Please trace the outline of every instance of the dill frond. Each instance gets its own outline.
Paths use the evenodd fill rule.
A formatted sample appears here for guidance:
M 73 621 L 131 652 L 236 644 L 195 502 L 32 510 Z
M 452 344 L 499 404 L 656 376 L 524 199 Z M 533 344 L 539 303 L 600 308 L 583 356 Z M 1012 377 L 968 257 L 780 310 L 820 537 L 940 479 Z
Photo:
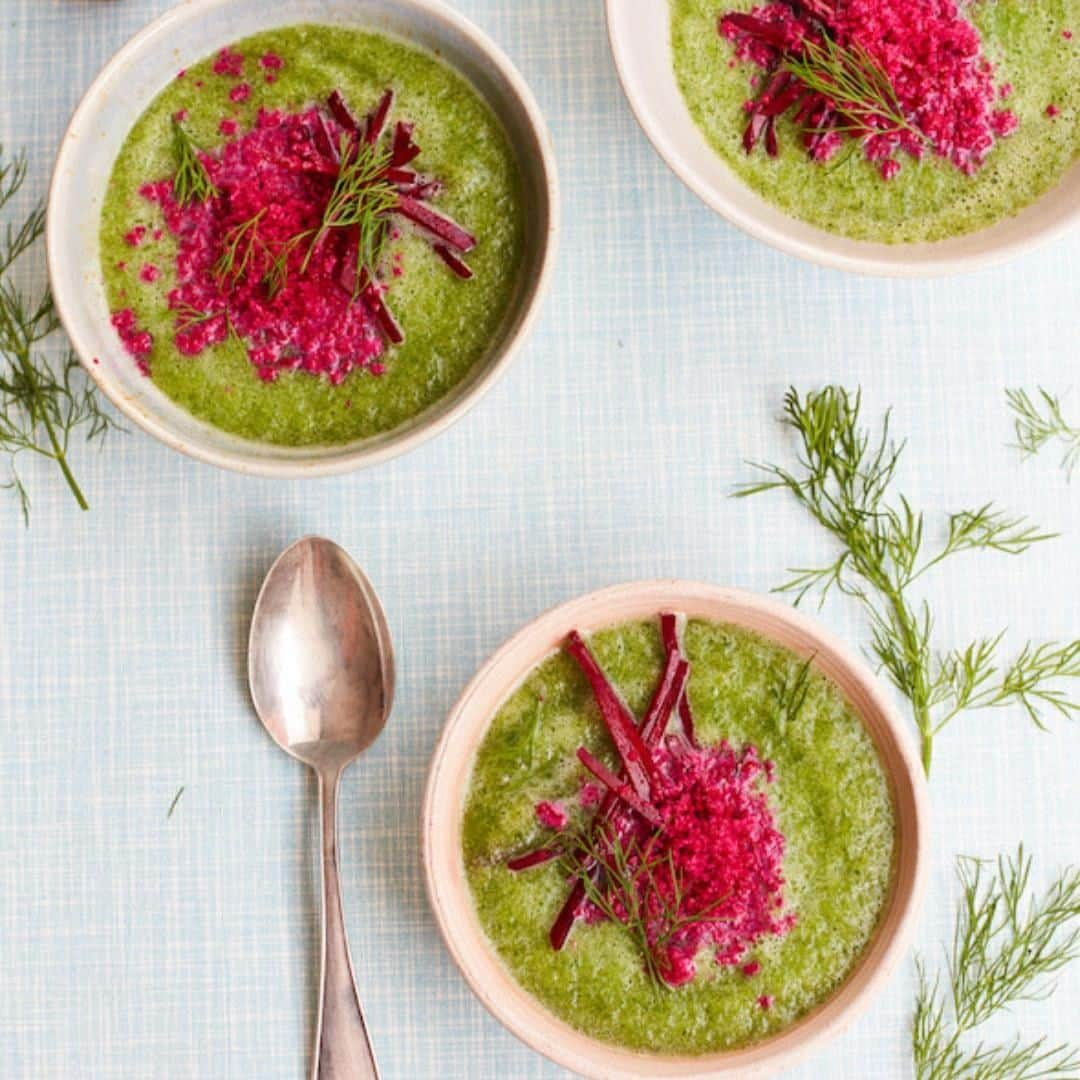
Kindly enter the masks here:
M 85 510 L 89 505 L 67 462 L 70 440 L 77 431 L 83 433 L 88 441 L 99 439 L 116 424 L 103 410 L 94 389 L 81 370 L 77 357 L 69 348 L 61 358 L 50 362 L 42 353 L 42 342 L 60 326 L 47 285 L 36 296 L 29 296 L 10 279 L 15 263 L 41 238 L 45 227 L 44 207 L 39 203 L 20 222 L 8 222 L 0 239 L 0 451 L 8 456 L 9 480 L 0 485 L 16 494 L 25 523 L 29 523 L 30 495 L 16 468 L 18 456 L 27 452 L 55 461 L 79 507 Z M 0 145 L 0 212 L 4 211 L 20 189 L 26 177 L 26 157 L 7 158 Z
M 1037 391 L 1038 400 L 1034 400 L 1025 390 L 1019 388 L 1006 390 L 1007 403 L 1014 415 L 1015 448 L 1021 450 L 1025 458 L 1032 456 L 1051 443 L 1058 443 L 1064 449 L 1060 465 L 1070 480 L 1074 469 L 1080 461 L 1080 425 L 1074 425 L 1066 420 L 1059 399 L 1040 386 Z
M 173 150 L 177 165 L 173 183 L 173 194 L 178 204 L 184 206 L 193 201 L 204 201 L 217 195 L 217 191 L 199 155 L 199 149 L 178 120 L 174 116 L 171 121 L 173 136 Z
M 394 186 L 384 175 L 390 160 L 389 151 L 368 143 L 343 136 L 340 145 L 340 169 L 332 192 L 324 210 L 323 219 L 310 244 L 302 269 L 305 270 L 314 252 L 327 233 L 335 229 L 355 229 L 358 243 L 355 294 L 359 293 L 366 280 L 374 280 L 389 233 L 389 216 L 398 204 L 399 196 Z
M 766 475 L 764 480 L 740 486 L 735 495 L 743 497 L 774 490 L 787 490 L 838 543 L 837 557 L 825 567 L 797 568 L 776 591 L 790 593 L 797 605 L 814 592 L 822 603 L 834 590 L 857 600 L 870 617 L 871 652 L 897 689 L 908 699 L 920 737 L 924 769 L 930 770 L 934 737 L 963 710 L 1018 706 L 1041 728 L 1048 712 L 1072 718 L 1080 709 L 1080 702 L 1063 688 L 1063 682 L 1080 677 L 1080 639 L 1065 643 L 1026 644 L 1010 663 L 998 659 L 1002 636 L 980 639 L 960 649 L 944 651 L 935 648 L 933 614 L 929 601 L 918 602 L 911 596 L 913 584 L 946 559 L 966 551 L 985 550 L 1014 555 L 1053 537 L 1019 517 L 1010 516 L 989 504 L 949 515 L 945 539 L 935 548 L 927 536 L 924 516 L 902 495 L 892 496 L 892 485 L 904 445 L 891 438 L 888 413 L 876 436 L 864 428 L 860 421 L 861 395 L 832 385 L 803 397 L 792 388 L 785 397 L 785 423 L 795 431 L 801 444 L 796 471 L 769 464 L 755 466 Z
M 1067 868 L 1039 898 L 1030 895 L 1031 861 L 1021 845 L 1014 857 L 1002 856 L 993 864 L 967 857 L 959 858 L 957 870 L 962 894 L 951 946 L 946 952 L 944 971 L 930 978 L 922 961 L 917 959 L 918 986 L 912 1030 L 912 1050 L 917 1080 L 1066 1080 L 1080 1071 L 1080 1051 L 1065 1044 L 1050 1046 L 1044 1037 L 1028 1043 L 1019 1036 L 994 1047 L 968 1038 L 978 1027 L 1019 1001 L 1042 1000 L 1052 992 L 1051 976 L 1080 954 L 1080 870 Z
M 904 113 L 889 75 L 866 49 L 856 43 L 841 44 L 829 35 L 818 41 L 805 39 L 799 54 L 786 57 L 782 66 L 793 75 L 810 91 L 822 94 L 834 104 L 836 109 L 849 123 L 828 130 L 858 134 L 908 132 L 923 142 L 925 137 L 922 132 L 908 120 Z

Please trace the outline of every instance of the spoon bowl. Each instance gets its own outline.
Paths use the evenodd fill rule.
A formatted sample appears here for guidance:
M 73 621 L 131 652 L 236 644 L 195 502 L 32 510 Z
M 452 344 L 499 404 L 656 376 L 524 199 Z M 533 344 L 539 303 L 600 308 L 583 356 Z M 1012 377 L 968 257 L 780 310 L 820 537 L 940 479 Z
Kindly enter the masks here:
M 338 790 L 343 769 L 374 742 L 385 725 L 392 703 L 394 683 L 393 649 L 385 617 L 373 588 L 349 556 L 330 540 L 307 536 L 286 549 L 270 568 L 256 602 L 249 640 L 249 683 L 255 710 L 274 741 L 289 754 L 313 768 L 318 777 L 321 813 L 323 919 L 322 928 L 322 974 L 312 1080 L 378 1080 L 378 1070 L 363 1016 L 347 942 L 339 882 L 336 835 Z
M 309 536 L 288 547 L 273 564 L 260 591 L 253 616 L 249 652 L 249 683 L 255 708 L 271 737 L 288 753 L 316 769 L 326 762 L 350 762 L 377 739 L 391 709 L 394 684 L 394 660 L 384 613 L 370 583 L 346 552 L 329 540 Z

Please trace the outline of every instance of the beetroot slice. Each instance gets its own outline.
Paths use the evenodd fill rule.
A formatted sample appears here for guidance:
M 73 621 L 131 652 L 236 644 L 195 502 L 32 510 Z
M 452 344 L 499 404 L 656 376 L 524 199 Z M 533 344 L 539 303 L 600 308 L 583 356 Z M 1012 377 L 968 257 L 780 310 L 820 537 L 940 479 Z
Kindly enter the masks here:
M 340 126 L 358 137 L 360 133 L 360 124 L 348 106 L 339 90 L 333 90 L 328 99 L 328 107 L 331 113 Z
M 576 629 L 569 634 L 565 648 L 582 670 L 589 682 L 603 718 L 631 784 L 638 795 L 647 802 L 650 795 L 651 779 L 656 774 L 652 757 L 641 736 L 629 711 L 620 699 Z
M 404 332 L 382 297 L 378 297 L 372 303 L 375 315 L 381 330 L 389 341 L 394 345 L 401 344 L 405 337 Z
M 400 195 L 396 211 L 419 225 L 459 252 L 466 253 L 476 247 L 476 241 L 473 236 L 451 219 L 437 212 L 408 195 Z
M 555 920 L 549 933 L 549 942 L 554 950 L 558 951 L 562 949 L 577 918 L 581 907 L 586 897 L 586 887 L 580 876 L 576 881 L 567 899 Z M 598 868 L 594 866 L 588 871 L 595 881 L 598 876 Z
M 663 826 L 663 820 L 659 813 L 653 806 L 641 799 L 627 783 L 621 780 L 583 746 L 577 750 L 577 757 L 589 772 L 603 785 L 634 811 L 650 823 L 659 828 Z
M 546 863 L 559 857 L 560 852 L 553 848 L 541 847 L 522 855 L 509 859 L 506 865 L 512 871 L 522 871 Z
M 646 745 L 652 746 L 658 743 L 667 726 L 674 702 L 668 700 L 681 658 L 677 650 L 668 649 L 664 670 L 641 724 L 640 730 Z
M 407 164 L 420 154 L 420 148 L 412 141 L 413 124 L 399 121 L 396 125 L 392 144 L 391 159 L 391 166 L 400 167 Z
M 372 113 L 368 115 L 366 122 L 365 141 L 370 145 L 376 145 L 385 127 L 394 98 L 394 93 L 393 89 L 387 89 Z
M 470 279 L 473 275 L 473 270 L 444 244 L 433 244 L 433 251 L 438 255 L 455 275 L 464 280 Z
M 674 652 L 683 657 L 681 645 L 678 635 L 677 623 L 675 615 L 671 613 L 663 613 L 661 617 L 661 629 L 663 642 L 665 650 L 669 655 Z M 697 746 L 694 730 L 694 722 L 691 707 L 685 689 L 685 678 L 684 685 L 678 700 L 678 710 L 684 734 L 691 746 Z M 686 678 L 689 674 L 689 665 L 687 664 Z

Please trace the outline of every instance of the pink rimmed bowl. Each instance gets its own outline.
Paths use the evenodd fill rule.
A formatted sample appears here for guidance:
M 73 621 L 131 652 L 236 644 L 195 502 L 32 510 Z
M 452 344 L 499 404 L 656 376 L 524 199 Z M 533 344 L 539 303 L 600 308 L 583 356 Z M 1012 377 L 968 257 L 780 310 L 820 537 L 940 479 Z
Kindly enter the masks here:
M 1016 215 L 969 234 L 933 242 L 892 244 L 856 240 L 833 233 L 794 218 L 757 194 L 734 173 L 708 143 L 691 116 L 675 77 L 672 63 L 669 0 L 606 0 L 606 19 L 611 50 L 621 85 L 635 118 L 654 147 L 676 176 L 711 208 L 750 235 L 782 251 L 820 265 L 856 273 L 902 277 L 923 277 L 967 272 L 998 264 L 1062 235 L 1080 224 L 1080 163 L 1074 163 L 1058 184 Z
M 790 1065 L 836 1035 L 869 1006 L 906 951 L 924 890 L 929 854 L 929 800 L 925 779 L 908 728 L 897 715 L 877 679 L 854 652 L 808 617 L 781 603 L 747 592 L 677 579 L 629 583 L 591 593 L 548 611 L 517 632 L 484 663 L 451 711 L 431 761 L 422 813 L 422 845 L 429 901 L 447 948 L 474 993 L 495 1018 L 530 1047 L 563 1066 L 595 1080 L 643 1080 L 647 1078 L 729 1078 L 768 1075 Z M 859 715 L 874 742 L 890 784 L 896 815 L 896 852 L 893 882 L 881 921 L 853 972 L 834 994 L 787 1029 L 743 1049 L 696 1056 L 646 1055 L 592 1039 L 559 1020 L 515 981 L 487 939 L 473 906 L 461 852 L 463 807 L 475 754 L 498 707 L 539 662 L 558 648 L 571 628 L 588 632 L 628 620 L 651 618 L 664 609 L 747 628 L 804 656 L 813 656 L 814 667 L 835 683 Z
M 46 243 L 51 285 L 60 319 L 88 373 L 126 418 L 172 448 L 203 461 L 244 473 L 284 477 L 335 474 L 375 464 L 406 452 L 440 433 L 470 409 L 503 373 L 534 325 L 554 268 L 559 224 L 559 197 L 554 152 L 540 109 L 519 72 L 490 38 L 441 0 L 188 0 L 162 15 L 123 46 L 102 70 L 75 111 L 59 151 L 49 192 Z M 112 167 L 127 134 L 154 97 L 178 71 L 238 39 L 270 29 L 307 22 L 346 26 L 388 33 L 435 52 L 469 81 L 502 123 L 518 161 L 527 213 L 524 256 L 519 286 L 499 333 L 465 379 L 426 411 L 390 431 L 348 444 L 293 448 L 243 439 L 218 429 L 186 412 L 140 373 L 111 326 L 98 250 L 101 208 Z

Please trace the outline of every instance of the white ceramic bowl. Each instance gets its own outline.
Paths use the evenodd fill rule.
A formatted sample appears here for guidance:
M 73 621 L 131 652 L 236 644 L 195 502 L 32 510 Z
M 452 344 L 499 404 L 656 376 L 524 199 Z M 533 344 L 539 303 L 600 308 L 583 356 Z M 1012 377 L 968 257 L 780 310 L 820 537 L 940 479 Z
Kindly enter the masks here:
M 406 451 L 442 431 L 471 407 L 502 373 L 533 324 L 554 265 L 559 217 L 558 186 L 553 152 L 546 126 L 531 92 L 513 65 L 490 39 L 441 0 L 189 0 L 163 15 L 128 42 L 105 67 L 79 104 L 60 148 L 49 193 L 47 247 L 51 284 L 60 318 L 83 364 L 106 395 L 130 420 L 173 448 L 206 462 L 248 473 L 279 476 L 336 474 L 382 461 Z M 180 69 L 245 36 L 272 28 L 306 21 L 384 30 L 437 52 L 472 83 L 502 122 L 518 158 L 527 210 L 525 254 L 518 291 L 498 338 L 464 381 L 425 412 L 393 430 L 366 440 L 340 446 L 291 448 L 238 439 L 192 416 L 159 391 L 123 350 L 109 320 L 98 253 L 99 218 L 108 178 L 124 138 L 150 101 Z
M 432 758 L 423 805 L 422 840 L 429 900 L 447 947 L 475 994 L 491 1013 L 522 1041 L 559 1064 L 595 1080 L 643 1080 L 647 1078 L 733 1078 L 771 1074 L 803 1057 L 815 1046 L 837 1034 L 866 1008 L 905 952 L 924 889 L 929 853 L 929 802 L 924 775 L 907 728 L 862 660 L 818 624 L 784 604 L 752 594 L 705 584 L 673 580 L 636 582 L 591 593 L 547 612 L 515 634 L 482 666 L 452 710 Z M 835 994 L 789 1028 L 748 1048 L 700 1056 L 644 1055 L 590 1039 L 554 1016 L 517 984 L 486 938 L 472 903 L 461 853 L 463 802 L 469 783 L 475 752 L 499 706 L 539 661 L 558 648 L 573 627 L 586 632 L 627 620 L 649 618 L 666 609 L 745 627 L 814 660 L 814 666 L 837 685 L 858 713 L 875 743 L 891 785 L 897 820 L 895 880 L 881 922 L 853 972 Z
M 849 239 L 796 220 L 759 196 L 739 179 L 713 150 L 692 119 L 675 78 L 671 58 L 669 0 L 606 0 L 608 33 L 617 71 L 633 113 L 656 150 L 677 176 L 710 207 L 754 237 L 788 253 L 825 266 L 868 274 L 899 276 L 929 276 L 969 271 L 1000 262 L 1060 235 L 1080 221 L 1080 164 L 1075 164 L 1052 190 L 1016 215 L 972 234 L 932 243 L 890 245 Z

